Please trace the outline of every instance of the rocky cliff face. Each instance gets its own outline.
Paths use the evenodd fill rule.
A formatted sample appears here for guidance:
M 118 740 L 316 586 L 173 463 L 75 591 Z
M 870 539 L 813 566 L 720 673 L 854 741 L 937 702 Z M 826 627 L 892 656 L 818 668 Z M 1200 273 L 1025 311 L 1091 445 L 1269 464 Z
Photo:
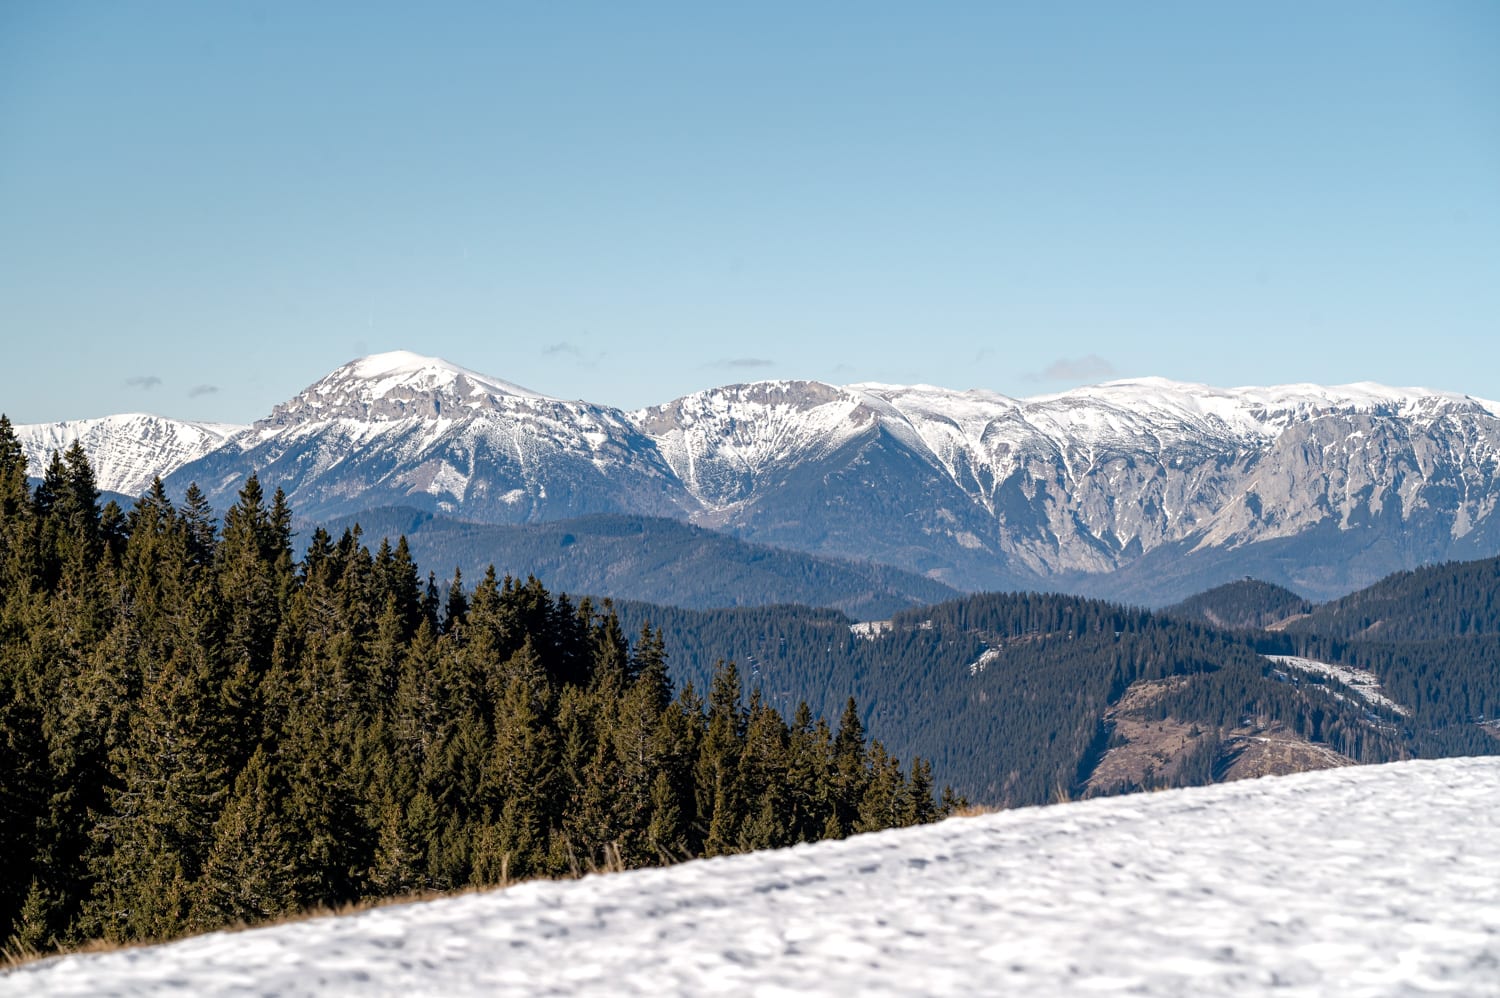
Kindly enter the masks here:
M 604 511 L 668 515 L 790 548 L 887 562 L 964 588 L 1063 587 L 1146 601 L 1168 600 L 1244 574 L 1258 574 L 1316 597 L 1346 591 L 1394 569 L 1436 559 L 1500 552 L 1500 406 L 1460 395 L 1368 385 L 1222 389 L 1155 379 L 1120 381 L 1027 400 L 929 387 L 783 381 L 721 387 L 636 412 L 552 398 L 433 359 L 395 352 L 346 364 L 204 456 L 164 447 L 157 454 L 178 489 L 195 480 L 223 505 L 251 470 L 286 490 L 298 512 L 321 518 L 395 503 L 495 523 L 526 523 Z M 138 490 L 145 467 L 105 487 Z M 121 423 L 121 439 L 142 431 Z
M 1150 379 L 1118 382 L 1022 401 L 984 392 L 873 385 L 847 387 L 789 383 L 723 388 L 635 415 L 703 508 L 694 515 L 778 543 L 888 560 L 970 588 L 1063 584 L 1118 596 L 1156 599 L 1241 575 L 1225 553 L 1238 551 L 1269 576 L 1319 595 L 1347 590 L 1398 567 L 1438 558 L 1490 554 L 1496 543 L 1500 422 L 1492 404 L 1454 395 L 1368 385 L 1227 390 Z M 741 459 L 740 443 L 760 434 L 777 445 L 754 449 L 731 505 L 702 484 L 701 468 Z M 1167 557 L 1203 568 L 1157 593 L 1146 573 L 1116 574 L 1143 562 L 1157 575 Z M 1305 538 L 1307 565 L 1298 564 L 1297 538 Z

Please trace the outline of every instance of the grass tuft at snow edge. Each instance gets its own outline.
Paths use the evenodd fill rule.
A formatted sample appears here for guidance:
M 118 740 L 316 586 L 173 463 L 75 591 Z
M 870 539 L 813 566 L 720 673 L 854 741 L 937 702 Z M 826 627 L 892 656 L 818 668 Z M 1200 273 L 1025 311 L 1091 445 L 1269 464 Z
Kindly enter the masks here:
M 234 933 L 216 933 L 167 945 L 41 960 L 0 975 L 0 995 L 201 995 L 786 994 L 1121 993 L 1163 995 L 1385 995 L 1410 992 L 1500 996 L 1500 758 L 1406 762 L 1004 812 L 823 844 L 566 882 L 532 882 L 504 890 Z

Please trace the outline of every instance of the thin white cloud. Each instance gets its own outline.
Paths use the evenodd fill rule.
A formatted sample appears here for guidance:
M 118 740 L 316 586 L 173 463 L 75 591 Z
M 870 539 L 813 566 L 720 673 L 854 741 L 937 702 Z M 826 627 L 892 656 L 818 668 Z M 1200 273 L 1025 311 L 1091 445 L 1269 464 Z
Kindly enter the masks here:
M 1116 369 L 1110 362 L 1095 354 L 1091 354 L 1078 358 L 1059 358 L 1047 366 L 1042 372 L 1028 375 L 1028 380 L 1060 382 L 1067 381 L 1088 381 L 1106 379 L 1116 374 Z
M 777 363 L 773 360 L 761 358 L 746 357 L 742 358 L 725 359 L 715 362 L 709 366 L 725 369 L 748 369 L 772 367 Z
M 125 387 L 148 391 L 162 385 L 162 379 L 154 375 L 143 375 L 126 378 L 124 382 Z

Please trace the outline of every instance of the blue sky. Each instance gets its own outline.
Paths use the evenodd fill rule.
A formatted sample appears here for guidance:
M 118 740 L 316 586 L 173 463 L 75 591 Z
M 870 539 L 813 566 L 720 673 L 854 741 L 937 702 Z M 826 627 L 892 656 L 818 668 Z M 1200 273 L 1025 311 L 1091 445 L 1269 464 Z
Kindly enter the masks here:
M 136 410 L 247 423 L 347 359 L 397 347 L 435 355 L 548 393 L 634 408 L 715 384 L 774 377 L 917 382 L 1029 395 L 1109 378 L 1151 374 L 1223 385 L 1371 380 L 1500 395 L 1500 3 L 1031 4 L 60 3 L 13 0 L 0 6 L 0 407 L 21 423 Z

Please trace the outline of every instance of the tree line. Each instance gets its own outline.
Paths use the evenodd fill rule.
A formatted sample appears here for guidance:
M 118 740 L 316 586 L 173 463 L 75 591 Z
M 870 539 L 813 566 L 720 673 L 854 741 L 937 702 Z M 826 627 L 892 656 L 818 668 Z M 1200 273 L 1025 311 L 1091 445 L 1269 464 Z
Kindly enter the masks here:
M 91 939 L 150 940 L 355 901 L 719 855 L 932 821 L 941 814 L 928 762 L 901 763 L 866 732 L 853 699 L 846 700 L 836 729 L 803 705 L 785 713 L 746 687 L 734 663 L 720 664 L 702 687 L 673 687 L 661 632 L 645 624 L 631 641 L 612 606 L 550 593 L 534 578 L 423 579 L 404 539 L 369 550 L 357 525 L 336 538 L 319 528 L 297 558 L 287 500 L 249 478 L 220 523 L 196 486 L 175 504 L 158 482 L 127 511 L 100 499 L 86 455 L 77 444 L 53 458 L 34 488 L 10 423 L 0 415 L 0 854 L 0 935 L 14 952 L 71 946 Z

